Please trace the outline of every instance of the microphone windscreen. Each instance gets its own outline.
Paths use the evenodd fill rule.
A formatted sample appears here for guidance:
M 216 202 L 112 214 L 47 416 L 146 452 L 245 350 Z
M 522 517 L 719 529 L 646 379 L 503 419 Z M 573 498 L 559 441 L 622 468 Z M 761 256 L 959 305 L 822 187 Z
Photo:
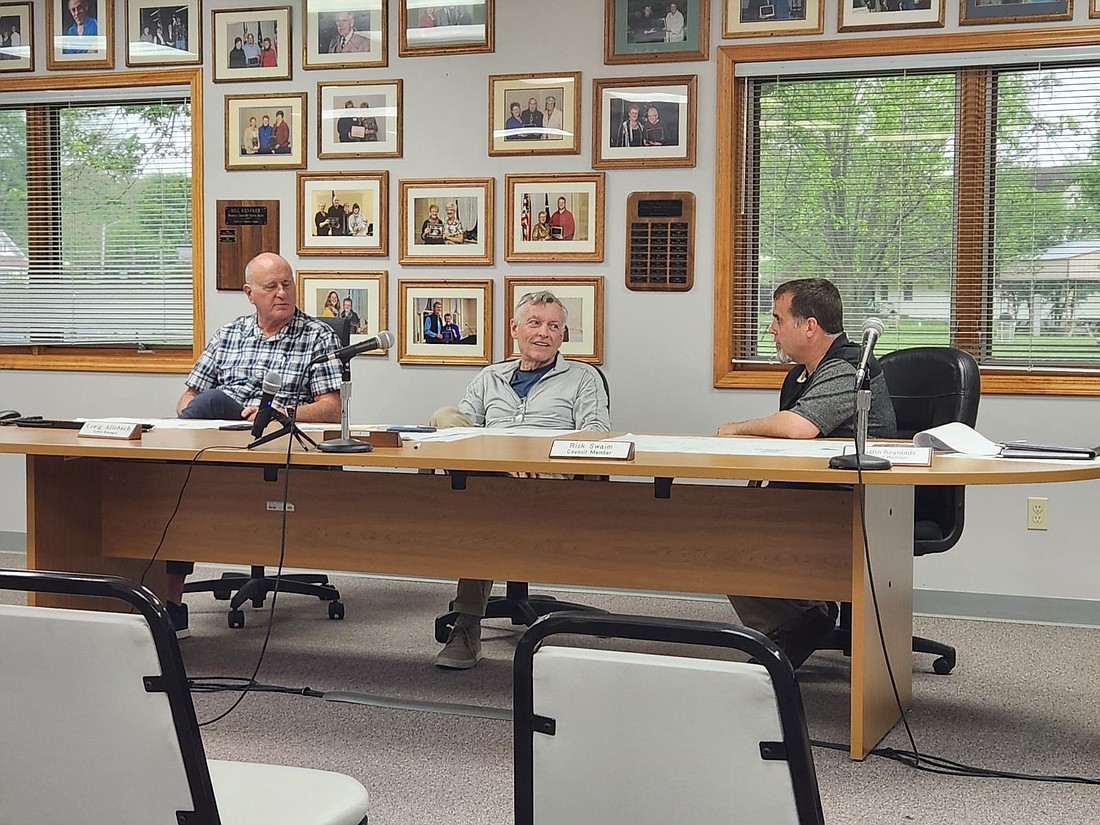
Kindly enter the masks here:
M 269 371 L 263 379 L 262 390 L 264 394 L 269 394 L 276 395 L 282 387 L 283 381 L 280 374 L 274 371 Z
M 391 349 L 395 342 L 395 338 L 391 331 L 384 330 L 379 332 L 376 336 L 381 349 Z
M 867 319 L 862 328 L 862 331 L 865 336 L 869 332 L 874 331 L 877 336 L 881 336 L 884 331 L 884 326 L 880 319 L 871 317 Z

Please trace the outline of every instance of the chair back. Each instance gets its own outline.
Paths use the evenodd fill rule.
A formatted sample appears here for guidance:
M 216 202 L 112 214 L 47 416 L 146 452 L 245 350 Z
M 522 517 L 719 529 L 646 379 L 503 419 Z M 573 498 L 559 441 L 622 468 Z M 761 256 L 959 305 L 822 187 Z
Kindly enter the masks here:
M 980 394 L 980 374 L 977 361 L 966 351 L 947 347 L 919 347 L 889 352 L 879 359 L 888 385 L 897 420 L 898 438 L 910 438 L 921 430 L 951 422 L 962 422 L 972 427 L 976 425 Z M 965 510 L 965 486 L 946 486 L 942 487 L 916 487 L 914 494 L 915 534 L 914 555 L 943 552 L 954 546 L 962 535 Z
M 350 346 L 350 342 L 352 325 L 350 317 L 316 317 L 315 320 L 319 321 L 332 328 L 338 340 L 340 347 L 345 347 Z M 345 381 L 351 381 L 351 375 L 350 362 L 345 361 L 342 365 L 342 376 Z
M 824 822 L 800 694 L 789 662 L 767 638 L 753 630 L 729 624 L 578 612 L 556 614 L 533 625 L 519 641 L 514 666 L 515 797 L 517 825 L 572 825 L 579 822 L 598 822 L 602 825 L 645 825 L 683 821 L 703 823 L 762 822 L 778 825 L 807 825 Z M 588 649 L 543 643 L 550 637 L 563 634 L 730 648 L 753 655 L 762 665 L 613 649 Z
M 0 571 L 0 589 L 110 597 L 124 601 L 138 613 L 112 613 L 0 604 L 0 651 L 4 652 L 0 680 L 0 726 L 5 744 L 0 750 L 0 824 L 40 822 L 109 822 L 121 825 L 221 825 L 214 793 L 178 646 L 162 604 L 146 588 L 136 589 L 119 578 L 24 571 Z

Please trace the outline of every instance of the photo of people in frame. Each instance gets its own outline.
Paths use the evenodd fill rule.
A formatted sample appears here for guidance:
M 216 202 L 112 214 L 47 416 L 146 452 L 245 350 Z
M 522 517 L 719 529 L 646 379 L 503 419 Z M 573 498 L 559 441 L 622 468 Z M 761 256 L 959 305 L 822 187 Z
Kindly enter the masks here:
M 136 41 L 155 47 L 157 51 L 166 50 L 170 52 L 184 52 L 195 51 L 191 41 L 193 35 L 189 8 L 184 5 L 164 5 L 140 8 L 139 15 L 139 31 Z
M 316 317 L 341 318 L 346 317 L 351 320 L 351 335 L 367 336 L 372 333 L 367 320 L 370 316 L 369 306 L 370 292 L 366 289 L 335 289 L 324 286 L 311 286 L 312 294 L 307 305 L 319 308 L 315 311 L 308 313 Z
M 333 189 L 329 190 L 315 190 L 311 193 L 312 217 L 311 233 L 313 237 L 336 237 L 369 238 L 374 236 L 376 219 L 374 213 L 373 197 L 367 191 L 360 189 Z
M 294 150 L 294 132 L 287 116 L 294 113 L 283 106 L 242 106 L 239 110 L 239 157 L 251 157 L 257 155 L 290 155 Z
M 565 88 L 559 87 L 510 89 L 505 91 L 504 98 L 506 114 L 502 127 L 505 132 L 504 139 L 510 141 L 525 140 L 563 140 L 567 135 L 563 128 L 564 122 L 561 105 L 565 98 Z
M 61 13 L 55 34 L 61 35 L 62 55 L 101 55 L 105 52 L 106 42 L 106 30 L 111 24 L 111 20 L 100 21 L 101 14 L 99 0 L 61 0 Z
M 691 23 L 686 14 L 686 5 L 683 1 L 677 2 L 653 2 L 653 0 L 628 0 L 627 9 L 627 26 L 626 39 L 628 43 L 678 43 L 688 41 L 688 28 Z
M 371 52 L 371 35 L 372 27 L 371 10 L 367 8 L 348 8 L 337 12 L 319 12 L 317 16 L 317 36 L 315 45 L 318 54 L 339 55 L 361 55 Z
M 588 193 L 580 192 L 540 193 L 523 193 L 520 214 L 521 240 L 527 242 L 588 241 L 590 202 Z
M 275 68 L 278 64 L 278 21 L 273 18 L 249 22 L 229 23 L 226 27 L 226 41 L 229 46 L 227 57 L 228 70 L 266 68 Z
M 487 46 L 489 37 L 487 29 L 489 17 L 485 2 L 475 3 L 443 4 L 430 0 L 401 0 L 405 5 L 404 12 L 405 28 L 403 32 L 403 48 L 415 52 L 419 50 L 429 51 L 439 49 Z
M 350 323 L 350 344 L 355 345 L 386 328 L 386 314 L 387 274 L 382 272 L 335 271 L 327 270 L 298 270 L 298 299 L 302 311 L 308 315 L 319 318 L 347 318 Z M 386 357 L 386 350 L 374 350 L 362 355 Z
M 412 328 L 413 342 L 417 344 L 474 346 L 478 344 L 478 301 L 474 298 L 438 296 L 440 297 L 414 298 L 412 304 L 415 323 Z
M 31 52 L 32 42 L 29 34 L 30 20 L 29 16 L 30 6 L 24 6 L 22 14 L 4 13 L 15 9 L 6 9 L 0 8 L 0 63 L 7 61 L 18 61 L 23 64 L 28 63 Z M 24 66 L 0 66 L 0 71 L 24 68 Z
M 387 128 L 385 118 L 381 113 L 387 107 L 387 99 L 385 94 L 351 94 L 338 96 L 342 106 L 332 123 L 330 139 L 341 145 L 350 145 L 375 143 L 386 138 Z
M 413 229 L 411 239 L 413 247 L 434 246 L 450 246 L 477 243 L 479 218 L 481 207 L 478 197 L 441 196 L 413 197 L 412 217 Z
M 610 121 L 607 126 L 607 146 L 621 148 L 634 147 L 678 146 L 680 142 L 680 103 L 637 98 L 633 95 L 616 95 L 610 99 Z

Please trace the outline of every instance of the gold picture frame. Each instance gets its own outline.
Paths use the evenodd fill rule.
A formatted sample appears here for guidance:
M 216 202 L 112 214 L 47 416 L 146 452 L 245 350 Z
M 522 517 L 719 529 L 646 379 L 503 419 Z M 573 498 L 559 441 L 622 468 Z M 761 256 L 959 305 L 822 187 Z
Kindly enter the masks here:
M 1025 0 L 1021 2 L 1007 2 L 995 5 L 981 5 L 975 0 L 959 0 L 959 25 L 1014 24 L 1072 20 L 1073 14 L 1073 0 L 1055 0 L 1048 2 Z
M 297 275 L 297 297 L 299 309 L 312 317 L 340 317 L 346 313 L 349 302 L 352 315 L 352 331 L 350 344 L 355 345 L 388 328 L 388 300 L 387 291 L 388 273 L 384 271 L 359 271 L 335 269 L 331 270 L 298 270 Z M 387 356 L 388 350 L 377 349 L 363 354 L 373 356 Z M 337 303 L 334 310 L 331 306 L 331 296 L 335 293 Z
M 272 6 L 244 9 L 215 10 L 211 12 L 212 35 L 210 49 L 211 76 L 214 83 L 251 81 L 288 80 L 292 78 L 292 18 L 290 6 Z M 276 53 L 271 59 L 267 58 L 271 51 Z M 271 49 L 263 48 L 269 42 Z
M 495 15 L 495 0 L 482 0 L 446 6 L 430 0 L 397 0 L 399 8 L 399 56 L 408 57 L 481 53 L 492 53 L 494 49 Z
M 838 0 L 838 31 L 868 31 L 899 30 L 925 28 L 944 28 L 945 0 L 914 0 L 912 8 L 890 8 L 884 0 Z
M 492 265 L 494 261 L 494 241 L 493 178 L 403 179 L 399 183 L 399 263 L 406 265 Z
M 202 31 L 204 26 L 201 0 L 178 0 L 174 4 L 162 0 L 126 0 L 126 65 L 131 67 L 142 66 L 168 66 L 202 64 Z
M 0 30 L 7 33 L 9 43 L 3 50 L 4 59 L 0 60 L 0 73 L 34 72 L 35 68 L 35 54 L 36 50 L 34 26 L 34 9 L 30 2 L 0 3 Z M 14 36 L 19 40 L 14 45 L 10 40 Z
M 333 83 L 317 83 L 317 144 L 318 158 L 365 157 L 401 157 L 403 152 L 403 79 Z M 355 111 L 353 118 L 349 109 Z
M 489 105 L 488 152 L 489 156 L 580 154 L 580 72 L 566 73 L 489 75 Z
M 580 262 L 601 262 L 604 258 L 604 172 L 588 173 L 515 174 L 505 176 L 506 210 L 506 261 Z M 540 212 L 548 212 L 544 222 Z
M 492 362 L 493 331 L 492 326 L 492 301 L 493 281 L 489 279 L 400 279 L 398 283 L 399 302 L 398 335 L 398 362 L 404 364 L 462 365 L 486 366 Z M 454 330 L 445 329 L 448 314 Z M 428 317 L 433 315 L 437 317 L 434 326 Z M 437 340 L 427 340 L 430 335 Z
M 385 67 L 388 63 L 388 0 L 341 0 L 343 8 L 333 11 L 335 4 L 330 0 L 303 0 L 302 53 L 304 70 Z
M 334 171 L 328 173 L 297 173 L 297 251 L 299 255 L 348 254 L 370 256 L 384 256 L 388 254 L 388 171 Z
M 710 0 L 680 0 L 674 13 L 669 3 L 664 16 L 644 17 L 645 6 L 649 6 L 652 12 L 653 3 L 642 0 L 605 0 L 604 47 L 604 63 L 608 65 L 638 63 L 703 61 L 709 60 L 710 32 Z M 668 19 L 669 15 L 679 12 L 679 19 Z
M 225 167 L 226 171 L 261 169 L 301 169 L 306 167 L 305 93 L 285 93 L 287 94 L 231 95 L 225 96 Z M 289 145 L 278 143 L 280 116 L 289 129 Z M 261 131 L 266 124 L 272 131 L 266 135 Z
M 93 69 L 114 69 L 114 31 L 115 27 L 114 0 L 83 0 L 83 22 L 78 22 L 73 16 L 65 0 L 46 0 L 47 23 L 46 34 L 46 65 L 48 70 Z
M 740 38 L 821 34 L 824 30 L 824 0 L 792 0 L 787 4 L 788 16 L 785 20 L 776 17 L 776 7 L 774 3 L 763 3 L 755 7 L 756 17 L 742 18 L 742 0 L 725 0 L 723 18 L 723 38 Z
M 696 127 L 697 75 L 594 79 L 593 84 L 593 129 L 592 168 L 692 167 L 696 166 Z
M 520 354 L 510 333 L 510 324 L 520 297 L 526 293 L 548 290 L 561 300 L 567 311 L 565 336 L 560 351 L 564 357 L 597 365 L 603 364 L 604 312 L 604 276 L 505 276 L 502 321 L 502 329 L 509 331 L 505 336 L 505 360 L 517 359 Z

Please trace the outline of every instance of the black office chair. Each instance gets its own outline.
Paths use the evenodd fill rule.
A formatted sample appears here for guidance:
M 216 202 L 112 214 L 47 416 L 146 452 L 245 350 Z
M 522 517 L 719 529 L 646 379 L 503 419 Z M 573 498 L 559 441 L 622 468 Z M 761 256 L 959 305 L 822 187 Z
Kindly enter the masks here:
M 184 593 L 211 592 L 216 600 L 230 600 L 228 623 L 230 628 L 242 628 L 245 624 L 244 604 L 250 600 L 254 608 L 262 608 L 269 593 L 276 589 L 276 578 L 267 575 L 263 565 L 252 565 L 248 574 L 225 571 L 220 578 L 186 583 L 184 587 Z M 278 581 L 278 592 L 316 597 L 328 603 L 329 619 L 338 620 L 345 618 L 345 608 L 338 589 L 330 583 L 327 575 L 319 573 L 283 574 Z M 351 319 L 346 317 L 340 318 L 321 317 L 314 319 L 329 325 L 334 331 L 341 347 L 350 346 Z M 350 363 L 343 362 L 343 381 L 351 381 Z M 308 468 L 312 470 L 341 470 L 336 468 Z
M 945 347 L 917 347 L 888 353 L 878 359 L 886 378 L 896 416 L 898 437 L 910 439 L 919 431 L 951 422 L 960 422 L 972 427 L 976 424 L 980 394 L 980 374 L 978 364 L 970 354 L 962 350 Z M 914 488 L 914 556 L 948 551 L 959 541 L 964 526 L 965 486 L 919 486 Z M 914 636 L 912 642 L 912 651 L 938 656 L 932 664 L 937 674 L 949 674 L 956 664 L 956 649 L 947 644 Z M 826 648 L 850 651 L 850 607 L 843 605 L 840 626 Z
M 485 619 L 509 619 L 512 625 L 532 626 L 540 617 L 556 612 L 571 611 L 605 612 L 601 609 L 577 603 L 562 601 L 550 595 L 530 595 L 529 582 L 507 581 L 504 596 L 490 596 L 486 609 Z M 434 633 L 438 643 L 446 643 L 459 614 L 454 611 L 454 601 L 449 604 L 449 612 L 436 616 Z M 603 382 L 606 394 L 610 397 L 609 384 L 605 374 L 597 365 L 591 365 L 598 373 Z M 609 480 L 607 476 L 588 477 L 576 476 L 573 481 Z

